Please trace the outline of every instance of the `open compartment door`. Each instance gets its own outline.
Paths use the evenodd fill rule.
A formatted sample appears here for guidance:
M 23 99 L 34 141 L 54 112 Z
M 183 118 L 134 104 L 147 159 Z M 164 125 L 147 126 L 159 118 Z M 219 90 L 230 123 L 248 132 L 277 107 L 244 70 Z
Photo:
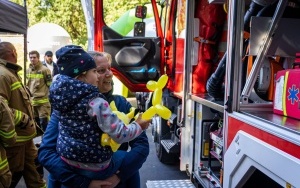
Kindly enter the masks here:
M 157 80 L 164 72 L 163 66 L 164 56 L 163 57 L 164 50 L 163 37 L 158 10 L 160 6 L 153 0 L 151 4 L 143 5 L 137 5 L 134 7 L 125 11 L 114 23 L 107 23 L 109 22 L 108 18 L 104 15 L 105 6 L 109 6 L 107 0 L 95 0 L 95 42 L 94 46 L 95 50 L 109 52 L 112 56 L 112 70 L 114 74 L 129 90 L 134 92 L 143 91 L 148 91 L 145 84 L 150 80 Z

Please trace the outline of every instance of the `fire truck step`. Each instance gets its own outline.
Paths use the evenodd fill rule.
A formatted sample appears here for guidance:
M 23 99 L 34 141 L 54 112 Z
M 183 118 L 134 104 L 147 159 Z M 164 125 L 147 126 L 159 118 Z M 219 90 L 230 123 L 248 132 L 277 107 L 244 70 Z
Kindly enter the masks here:
M 149 181 L 149 179 L 146 183 L 147 188 L 177 188 L 175 187 L 182 188 L 195 188 L 195 186 L 191 183 L 192 182 L 188 179 L 184 180 L 161 180 Z
M 178 153 L 180 152 L 180 148 L 178 143 L 176 143 L 172 140 L 168 139 L 170 140 L 161 140 L 161 143 L 162 145 L 168 153 Z

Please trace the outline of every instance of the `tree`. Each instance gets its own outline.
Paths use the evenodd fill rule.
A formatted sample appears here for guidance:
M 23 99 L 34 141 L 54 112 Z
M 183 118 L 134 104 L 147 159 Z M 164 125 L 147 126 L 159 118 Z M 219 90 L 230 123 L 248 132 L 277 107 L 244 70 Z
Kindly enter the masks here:
M 87 45 L 87 30 L 84 16 L 83 11 L 80 0 L 27 0 L 27 9 L 28 13 L 29 27 L 37 23 L 46 22 L 58 24 L 62 27 L 69 33 L 74 44 L 85 46 Z M 14 2 L 22 5 L 24 0 L 11 0 Z
M 37 23 L 45 22 L 54 23 L 59 25 L 65 29 L 70 35 L 74 44 L 86 47 L 87 45 L 87 29 L 82 6 L 80 0 L 27 0 L 27 8 L 28 12 L 29 26 L 31 26 Z M 105 19 L 108 26 L 115 21 L 125 12 L 130 9 L 135 7 L 137 4 L 141 4 L 144 2 L 149 2 L 149 0 L 135 0 L 131 1 L 121 0 L 104 0 L 105 14 Z M 11 0 L 14 2 L 22 5 L 24 0 Z

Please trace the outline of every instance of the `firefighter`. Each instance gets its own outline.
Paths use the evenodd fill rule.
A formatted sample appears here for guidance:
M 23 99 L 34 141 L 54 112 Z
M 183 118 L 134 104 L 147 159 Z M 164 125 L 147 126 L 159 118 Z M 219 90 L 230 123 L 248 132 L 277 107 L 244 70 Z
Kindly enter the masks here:
M 0 130 L 1 132 L 0 137 L 1 141 L 0 148 L 0 167 L 1 165 L 0 172 L 0 187 L 8 188 L 10 185 L 12 177 L 12 175 L 9 169 L 6 153 L 4 146 L 9 145 L 13 145 L 16 141 L 16 134 L 14 126 L 13 116 L 11 110 L 6 103 L 7 102 L 1 95 L 0 98 Z
M 16 186 L 23 175 L 27 188 L 39 188 L 46 187 L 45 181 L 40 176 L 36 168 L 34 159 L 37 157 L 37 149 L 34 144 L 33 139 L 36 135 L 37 126 L 34 121 L 33 110 L 30 100 L 30 96 L 29 92 L 23 84 L 18 72 L 23 69 L 17 63 L 17 55 L 15 47 L 10 42 L 0 42 L 0 95 L 4 97 L 13 113 L 15 130 L 17 134 L 16 143 L 11 146 L 6 147 L 6 151 L 9 167 L 12 173 L 12 180 L 11 187 L 16 187 Z
M 29 56 L 31 64 L 27 70 L 26 74 L 28 81 L 27 80 L 27 85 L 32 95 L 31 100 L 34 110 L 34 117 L 39 126 L 41 127 L 43 131 L 45 131 L 47 126 L 51 111 L 51 108 L 50 103 L 48 97 L 49 92 L 49 88 L 51 84 L 52 78 L 51 72 L 49 68 L 45 67 L 39 59 L 40 58 L 40 54 L 36 51 L 31 51 L 30 53 L 29 51 Z

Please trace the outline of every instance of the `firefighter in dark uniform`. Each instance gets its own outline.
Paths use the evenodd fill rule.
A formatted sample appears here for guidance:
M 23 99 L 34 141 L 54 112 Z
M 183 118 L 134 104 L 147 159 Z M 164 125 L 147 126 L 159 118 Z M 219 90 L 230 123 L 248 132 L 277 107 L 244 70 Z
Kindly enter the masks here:
M 51 84 L 52 79 L 52 75 L 50 69 L 44 66 L 43 65 L 41 61 L 39 60 L 40 54 L 36 51 L 30 51 L 29 54 L 30 62 L 31 62 L 30 66 L 27 70 L 26 74 L 27 78 L 27 85 L 30 91 L 32 96 L 31 99 L 34 110 L 34 116 L 37 123 L 39 124 L 43 131 L 45 131 L 50 117 L 51 109 L 50 103 L 48 98 L 49 92 L 49 88 Z
M 11 111 L 11 110 L 7 104 L 7 102 L 0 94 L 0 133 L 1 131 L 0 138 L 1 139 L 0 146 L 0 175 L 0 187 L 8 188 L 10 186 L 12 178 L 12 175 L 9 169 L 9 165 L 7 159 L 6 152 L 4 146 L 13 145 L 16 141 L 16 134 L 14 124 L 13 115 Z
M 16 187 L 22 176 L 23 176 L 27 188 L 39 188 L 46 187 L 46 183 L 37 171 L 37 167 L 35 163 L 35 160 L 37 156 L 37 149 L 34 144 L 33 139 L 36 135 L 37 126 L 34 120 L 33 109 L 30 100 L 30 96 L 29 92 L 23 84 L 18 72 L 23 69 L 17 63 L 17 55 L 15 47 L 10 42 L 0 42 L 0 94 L 8 103 L 8 105 L 12 111 L 14 118 L 14 122 L 15 130 L 17 134 L 16 143 L 5 148 L 10 170 L 12 173 L 12 180 L 11 187 Z

